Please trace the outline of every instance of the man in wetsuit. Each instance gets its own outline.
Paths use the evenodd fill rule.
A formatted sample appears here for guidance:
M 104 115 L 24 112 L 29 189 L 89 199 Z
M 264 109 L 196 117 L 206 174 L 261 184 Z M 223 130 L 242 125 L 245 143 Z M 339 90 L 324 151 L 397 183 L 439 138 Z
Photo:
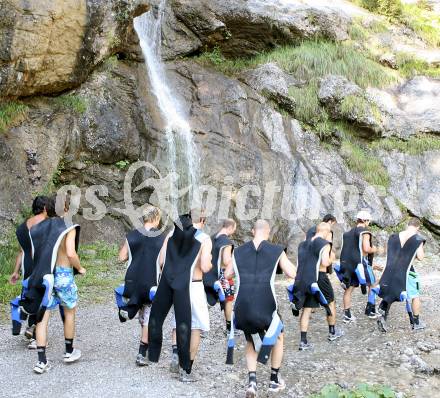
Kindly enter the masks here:
M 16 234 L 20 246 L 20 250 L 17 255 L 14 269 L 9 281 L 14 286 L 19 279 L 21 271 L 23 280 L 26 280 L 32 272 L 33 262 L 32 255 L 32 244 L 29 231 L 34 226 L 50 217 L 55 216 L 55 204 L 54 199 L 46 196 L 36 196 L 33 201 L 32 206 L 32 213 L 33 215 L 19 226 L 17 227 Z M 35 334 L 35 316 L 28 316 L 28 326 L 25 332 L 25 336 L 30 340 L 28 347 L 30 349 L 36 349 Z
M 86 271 L 81 265 L 77 252 L 79 233 L 79 225 L 71 224 L 62 217 L 53 217 L 35 226 L 31 231 L 31 236 L 34 243 L 34 254 L 35 266 L 30 278 L 32 286 L 37 286 L 42 268 L 50 267 L 48 272 L 43 279 L 53 275 L 53 290 L 49 289 L 52 293 L 46 309 L 51 309 L 60 304 L 64 310 L 64 324 L 65 350 L 63 357 L 64 363 L 71 363 L 77 361 L 81 356 L 81 351 L 73 347 L 73 343 L 75 332 L 75 319 L 78 297 L 78 290 L 74 280 L 74 270 L 83 276 Z M 37 317 L 36 334 L 38 361 L 33 370 L 39 375 L 45 372 L 50 368 L 46 357 L 47 333 L 50 311 L 44 311 L 41 321 Z M 68 204 L 64 203 L 64 212 L 68 212 Z M 58 210 L 57 214 L 62 214 L 62 210 Z
M 206 218 L 202 209 L 193 209 L 190 214 L 181 216 L 180 221 L 182 229 L 176 225 L 172 234 L 165 243 L 165 249 L 166 254 L 161 279 L 151 309 L 148 332 L 150 341 L 148 355 L 150 361 L 155 362 L 159 360 L 162 343 L 162 329 L 164 321 L 172 305 L 174 305 L 176 328 L 177 346 L 180 369 L 180 381 L 185 382 L 191 382 L 196 380 L 192 377 L 192 367 L 198 351 L 201 331 L 209 331 L 209 315 L 207 301 L 203 283 L 203 274 L 209 271 L 212 267 L 211 260 L 212 243 L 210 237 L 202 231 Z
M 123 308 L 125 312 L 121 313 L 128 317 L 122 317 L 121 321 L 133 318 L 137 312 L 140 325 L 141 325 L 141 336 L 139 350 L 136 359 L 137 366 L 144 366 L 148 365 L 146 354 L 148 349 L 148 324 L 153 296 L 152 291 L 157 288 L 160 272 L 160 267 L 163 262 L 164 254 L 164 247 L 165 234 L 158 230 L 161 218 L 161 212 L 159 208 L 149 205 L 143 212 L 143 218 L 144 224 L 143 228 L 133 230 L 128 233 L 125 241 L 119 252 L 119 261 L 128 261 L 128 264 L 122 296 L 127 302 Z
M 409 221 L 406 229 L 397 234 L 392 234 L 388 241 L 387 264 L 384 272 L 379 283 L 379 296 L 383 299 L 379 306 L 379 312 L 381 315 L 378 319 L 378 326 L 380 331 L 387 332 L 387 319 L 390 307 L 396 301 L 406 301 L 407 310 L 411 327 L 414 330 L 422 330 L 427 326 L 419 319 L 421 307 L 420 294 L 420 287 L 419 274 L 414 270 L 413 260 L 416 259 L 422 261 L 425 255 L 424 250 L 425 239 L 419 234 L 421 223 L 418 218 L 413 217 Z
M 225 278 L 225 269 L 232 264 L 232 258 L 233 242 L 229 239 L 234 233 L 236 229 L 236 222 L 232 219 L 225 219 L 222 223 L 221 229 L 213 236 L 213 241 L 212 258 L 213 266 L 210 272 L 204 275 L 205 288 L 208 293 L 208 303 L 213 306 L 219 299 L 217 294 L 212 287 L 215 282 L 219 281 L 225 297 L 223 306 L 227 334 L 231 329 L 231 321 L 232 307 L 234 299 L 234 280 L 231 278 Z
M 371 291 L 371 286 L 375 284 L 375 278 L 373 270 L 373 255 L 379 250 L 372 244 L 372 233 L 368 228 L 372 218 L 369 212 L 365 210 L 358 212 L 356 226 L 343 235 L 343 242 L 340 259 L 340 270 L 343 285 L 345 289 L 343 297 L 344 317 L 344 323 L 354 322 L 356 318 L 351 312 L 351 308 L 352 294 L 355 287 L 359 287 L 360 283 L 360 274 L 356 271 L 360 271 L 365 279 L 365 284 L 362 285 L 363 293 L 367 293 L 366 289 L 368 286 L 368 300 L 365 313 L 370 318 L 376 318 L 375 304 L 370 302 L 372 295 L 374 300 L 374 295 Z
M 316 233 L 310 240 L 308 245 L 307 241 L 300 244 L 301 246 L 306 245 L 305 248 L 300 247 L 298 251 L 298 268 L 306 266 L 314 267 L 319 266 L 319 272 L 317 280 L 318 287 L 323 295 L 332 314 L 327 315 L 327 321 L 329 329 L 328 341 L 333 341 L 343 336 L 343 331 L 335 327 L 336 321 L 336 307 L 333 287 L 327 274 L 327 270 L 334 260 L 334 254 L 331 249 L 331 243 L 325 239 L 332 236 L 329 223 L 323 222 L 316 227 Z M 300 351 L 311 349 L 312 345 L 307 341 L 307 332 L 309 324 L 309 320 L 313 309 L 319 308 L 321 304 L 316 295 L 308 291 L 305 296 L 304 305 L 300 318 L 300 330 L 301 338 L 299 348 Z M 318 240 L 322 243 L 316 245 L 311 243 Z
M 233 264 L 226 269 L 225 278 L 231 278 L 235 273 L 238 283 L 237 295 L 233 311 L 233 318 L 235 327 L 244 332 L 247 343 L 246 348 L 246 359 L 249 381 L 246 398 L 256 398 L 257 390 L 256 367 L 266 333 L 272 328 L 273 322 L 277 322 L 282 325 L 277 309 L 277 303 L 274 288 L 274 282 L 276 271 L 278 267 L 290 278 L 295 278 L 294 265 L 288 260 L 283 247 L 268 242 L 270 234 L 270 224 L 265 220 L 257 220 L 252 231 L 253 235 L 253 240 L 246 243 L 235 250 L 233 256 Z M 285 389 L 285 383 L 279 373 L 283 355 L 283 331 L 282 328 L 271 348 L 271 372 L 269 392 L 277 392 Z

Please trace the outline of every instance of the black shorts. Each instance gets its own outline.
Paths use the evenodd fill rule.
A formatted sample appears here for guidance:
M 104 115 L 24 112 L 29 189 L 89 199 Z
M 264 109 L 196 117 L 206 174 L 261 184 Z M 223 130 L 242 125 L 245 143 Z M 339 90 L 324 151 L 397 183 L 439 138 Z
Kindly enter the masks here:
M 318 286 L 329 304 L 335 300 L 334 295 L 334 291 L 332 285 L 328 276 L 326 272 L 319 272 L 318 281 Z M 308 294 L 305 299 L 304 306 L 306 308 L 316 308 L 320 307 L 320 303 L 318 299 L 312 294 Z

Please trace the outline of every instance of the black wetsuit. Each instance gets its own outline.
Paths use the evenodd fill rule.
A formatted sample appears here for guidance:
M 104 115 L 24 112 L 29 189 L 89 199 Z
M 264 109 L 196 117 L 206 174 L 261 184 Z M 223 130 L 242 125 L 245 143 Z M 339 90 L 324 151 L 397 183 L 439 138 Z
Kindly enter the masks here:
M 219 280 L 222 262 L 222 257 L 223 249 L 229 246 L 233 248 L 233 244 L 227 235 L 222 234 L 218 236 L 213 239 L 212 252 L 212 262 L 213 266 L 211 270 L 203 276 L 203 280 L 207 297 L 208 304 L 213 307 L 219 300 L 217 292 L 213 288 L 215 282 Z
M 387 312 L 393 302 L 402 300 L 401 294 L 407 290 L 407 282 L 408 274 L 417 251 L 420 246 L 425 243 L 425 239 L 416 234 L 409 238 L 402 247 L 399 234 L 392 234 L 388 240 L 387 259 L 387 264 L 379 283 L 380 288 L 378 294 L 383 300 L 381 304 L 381 308 L 385 308 Z
M 167 244 L 166 258 L 158 288 L 152 306 L 148 325 L 149 337 L 148 357 L 151 362 L 158 362 L 161 350 L 163 336 L 162 332 L 164 320 L 173 304 L 176 321 L 176 334 L 180 367 L 188 372 L 191 368 L 190 353 L 191 325 L 191 314 L 190 285 L 195 264 L 201 249 L 201 242 L 196 239 L 197 230 L 193 226 L 190 216 L 181 216 L 180 220 L 184 230 L 175 225 L 174 231 Z
M 277 303 L 273 284 L 275 275 L 280 257 L 285 248 L 281 246 L 270 243 L 266 241 L 262 241 L 257 250 L 252 240 L 239 247 L 234 252 L 234 260 L 236 268 L 236 276 L 238 280 L 238 289 L 234 306 L 234 319 L 235 327 L 243 331 L 247 339 L 253 334 L 257 333 L 263 335 L 267 330 L 271 324 L 274 312 L 277 310 Z
M 316 226 L 312 226 L 306 233 L 306 240 L 311 240 L 316 234 L 317 227 Z M 332 264 L 327 267 L 327 273 L 330 274 L 333 272 Z M 331 238 L 331 243 L 333 243 L 333 231 L 331 231 L 331 235 L 332 239 Z
M 158 280 L 160 272 L 159 255 L 166 235 L 163 233 L 158 234 L 157 229 L 152 229 L 151 231 L 135 229 L 128 233 L 126 237 L 129 251 L 129 263 L 125 277 L 123 296 L 129 300 L 121 309 L 127 311 L 129 319 L 132 319 L 143 305 L 151 303 L 149 299 L 150 289 L 158 284 Z
M 373 261 L 373 254 L 370 254 L 364 258 L 362 254 L 362 238 L 364 234 L 368 234 L 370 238 L 370 245 L 372 242 L 372 233 L 367 229 L 363 227 L 355 227 L 343 234 L 343 241 L 340 258 L 340 273 L 342 277 L 342 283 L 344 283 L 347 288 L 351 286 L 355 287 L 359 286 L 359 280 L 356 274 L 356 269 L 359 264 L 363 264 L 367 271 L 367 262 L 370 267 Z M 372 275 L 368 272 L 364 272 L 367 279 L 367 284 L 371 284 L 374 283 L 374 275 Z M 364 294 L 367 291 L 363 291 Z
M 32 242 L 29 229 L 26 222 L 24 222 L 18 226 L 16 230 L 16 236 L 20 246 L 22 250 L 22 254 L 21 269 L 23 280 L 25 280 L 29 277 L 31 273 L 33 268 L 32 247 Z M 36 324 L 36 316 L 31 314 L 28 318 L 28 326 L 30 327 Z M 24 292 L 23 288 L 21 294 L 22 296 Z M 25 316 L 22 317 L 25 318 Z
M 334 300 L 334 295 L 333 290 L 327 276 L 324 272 L 319 272 L 319 269 L 324 248 L 331 243 L 321 237 L 317 237 L 311 240 L 306 240 L 300 243 L 298 247 L 298 264 L 297 273 L 295 279 L 293 294 L 293 302 L 297 311 L 305 307 L 314 308 L 318 306 L 321 301 L 317 296 L 318 292 L 312 292 L 312 284 L 317 283 L 322 293 L 327 301 L 327 307 L 330 302 Z
M 33 259 L 34 265 L 31 273 L 27 281 L 27 287 L 20 301 L 20 304 L 25 313 L 36 316 L 37 322 L 41 321 L 47 308 L 49 297 L 53 287 L 53 274 L 59 246 L 64 236 L 73 229 L 77 229 L 76 236 L 76 249 L 78 246 L 80 225 L 68 223 L 65 219 L 58 217 L 54 217 L 41 222 L 31 228 L 30 233 L 34 248 Z

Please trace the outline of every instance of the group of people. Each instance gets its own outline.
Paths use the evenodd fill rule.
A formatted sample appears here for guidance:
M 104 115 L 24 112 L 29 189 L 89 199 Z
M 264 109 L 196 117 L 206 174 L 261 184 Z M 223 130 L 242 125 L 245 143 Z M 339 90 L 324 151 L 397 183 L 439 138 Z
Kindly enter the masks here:
M 161 210 L 148 204 L 143 213 L 143 227 L 129 232 L 119 252 L 119 260 L 128 264 L 123 284 L 115 289 L 119 321 L 123 322 L 138 317 L 142 329 L 136 363 L 141 367 L 160 360 L 163 338 L 163 325 L 170 311 L 173 324 L 171 371 L 176 373 L 182 382 L 193 382 L 192 369 L 203 334 L 210 330 L 209 307 L 219 304 L 224 313 L 225 321 L 227 363 L 233 363 L 235 340 L 241 331 L 247 341 L 245 354 L 248 373 L 247 398 L 257 397 L 257 363 L 271 362 L 269 390 L 276 393 L 286 387 L 280 373 L 284 349 L 284 326 L 275 292 L 275 275 L 283 272 L 291 281 L 287 291 L 293 315 L 299 316 L 300 334 L 299 351 L 312 349 L 307 337 L 310 315 L 322 306 L 325 310 L 330 342 L 343 337 L 344 332 L 336 326 L 336 308 L 334 291 L 329 275 L 334 271 L 343 288 L 343 321 L 348 324 L 357 320 L 350 310 L 353 291 L 357 286 L 368 297 L 364 315 L 377 320 L 378 327 L 383 333 L 388 330 L 387 321 L 391 305 L 397 301 L 405 301 L 412 329 L 419 330 L 425 327 L 420 318 L 419 280 L 413 265 L 413 259 L 423 260 L 425 240 L 419 235 L 420 221 L 416 218 L 410 219 L 406 230 L 391 235 L 388 242 L 387 261 L 380 280 L 376 281 L 375 272 L 383 269 L 372 261 L 377 250 L 370 227 L 371 215 L 366 211 L 360 211 L 356 218 L 356 226 L 344 233 L 339 263 L 333 245 L 333 227 L 338 220 L 329 213 L 322 221 L 308 230 L 304 240 L 299 244 L 297 267 L 289 260 L 285 247 L 270 242 L 271 225 L 265 220 L 256 220 L 252 230 L 252 239 L 235 248 L 231 239 L 237 227 L 233 219 L 224 220 L 219 231 L 211 237 L 204 231 L 206 220 L 204 210 L 199 208 L 180 216 L 171 231 L 160 230 Z M 14 334 L 19 334 L 21 323 L 29 319 L 25 335 L 36 340 L 38 361 L 34 368 L 35 373 L 44 373 L 49 367 L 46 355 L 49 310 L 59 306 L 64 325 L 65 349 L 64 362 L 74 362 L 80 358 L 81 352 L 73 346 L 75 327 L 75 313 L 78 297 L 74 273 L 85 274 L 78 257 L 79 226 L 55 215 L 53 198 L 36 197 L 33 206 L 33 216 L 17 228 L 17 238 L 21 247 L 10 283 L 17 283 L 21 269 L 24 284 L 20 296 L 11 301 Z M 57 215 L 68 210 L 68 203 L 58 203 Z M 376 295 L 383 299 L 376 312 Z

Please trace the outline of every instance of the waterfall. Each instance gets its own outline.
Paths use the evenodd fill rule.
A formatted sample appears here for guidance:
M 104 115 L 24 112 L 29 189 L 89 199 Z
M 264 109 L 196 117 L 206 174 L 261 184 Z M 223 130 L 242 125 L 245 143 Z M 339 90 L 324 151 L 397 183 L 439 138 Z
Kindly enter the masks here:
M 194 194 L 198 188 L 199 180 L 199 169 L 200 165 L 198 153 L 190 126 L 182 110 L 178 99 L 169 84 L 161 56 L 161 33 L 162 21 L 165 10 L 166 0 L 161 0 L 156 14 L 151 10 L 134 19 L 134 28 L 139 38 L 141 47 L 145 60 L 145 64 L 152 90 L 165 125 L 164 131 L 167 143 L 169 172 L 177 173 L 179 178 L 170 195 L 176 197 L 177 191 L 190 186 L 188 198 L 190 202 L 194 199 Z M 178 207 L 182 209 L 185 207 L 180 198 Z

